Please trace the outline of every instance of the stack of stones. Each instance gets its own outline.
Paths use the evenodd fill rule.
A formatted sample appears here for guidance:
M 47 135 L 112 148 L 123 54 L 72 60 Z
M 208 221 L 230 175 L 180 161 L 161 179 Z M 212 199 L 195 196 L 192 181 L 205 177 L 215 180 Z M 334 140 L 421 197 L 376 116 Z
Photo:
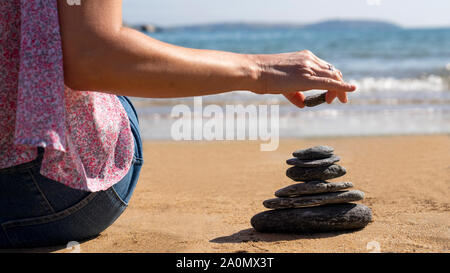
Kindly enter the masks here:
M 251 220 L 251 224 L 259 232 L 284 232 L 295 233 L 325 231 L 333 231 L 364 228 L 371 220 L 372 216 L 371 209 L 361 204 L 348 203 L 364 199 L 364 193 L 357 190 L 347 190 L 353 187 L 352 182 L 329 182 L 325 180 L 341 177 L 346 174 L 346 168 L 336 164 L 341 158 L 333 154 L 334 148 L 326 146 L 318 146 L 293 152 L 294 158 L 288 159 L 287 164 L 294 165 L 287 170 L 286 175 L 294 181 L 301 181 L 301 183 L 290 185 L 275 192 L 276 198 L 266 200 L 262 203 L 266 208 L 273 209 L 256 214 Z

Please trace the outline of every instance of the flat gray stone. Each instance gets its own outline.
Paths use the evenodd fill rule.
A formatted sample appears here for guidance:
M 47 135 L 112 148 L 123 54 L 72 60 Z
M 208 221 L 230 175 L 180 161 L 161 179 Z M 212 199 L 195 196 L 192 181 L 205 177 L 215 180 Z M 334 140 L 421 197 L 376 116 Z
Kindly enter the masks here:
M 365 227 L 368 223 L 372 221 L 372 212 L 370 208 L 364 205 L 360 204 L 344 203 L 346 204 L 338 204 L 315 207 L 277 210 L 270 210 L 259 213 L 252 217 L 250 222 L 254 229 L 260 232 L 285 233 L 294 233 L 317 232 L 336 231 L 358 229 Z
M 326 102 L 326 96 L 327 92 L 323 92 L 323 93 L 307 96 L 306 97 L 304 102 L 307 107 L 313 107 L 321 104 Z
M 300 167 L 313 167 L 328 166 L 340 160 L 340 156 L 333 155 L 330 157 L 322 159 L 308 160 L 304 160 L 296 158 L 292 158 L 287 160 L 286 163 L 289 165 L 294 165 Z
M 332 183 L 324 181 L 311 181 L 309 182 L 304 182 L 291 185 L 278 190 L 275 192 L 275 196 L 280 197 L 292 197 L 302 195 L 316 194 L 320 193 L 331 192 L 335 192 L 354 187 L 351 182 L 334 182 Z
M 342 176 L 346 174 L 346 169 L 339 165 L 334 164 L 327 166 L 321 167 L 305 168 L 296 166 L 288 168 L 286 172 L 287 177 L 288 177 L 295 181 L 307 181 L 322 180 L 326 180 L 336 178 Z
M 266 208 L 273 209 L 300 208 L 303 207 L 318 206 L 327 204 L 331 204 L 344 203 L 362 200 L 364 197 L 364 192 L 357 190 L 347 191 L 335 192 L 319 194 L 302 196 L 296 197 L 287 197 L 275 198 L 269 199 L 264 201 L 263 204 Z
M 293 152 L 293 156 L 298 158 L 301 159 L 311 160 L 316 159 L 321 159 L 330 157 L 333 154 L 334 148 L 328 146 L 324 146 L 320 145 L 321 146 L 317 146 L 301 150 L 296 150 L 298 151 Z

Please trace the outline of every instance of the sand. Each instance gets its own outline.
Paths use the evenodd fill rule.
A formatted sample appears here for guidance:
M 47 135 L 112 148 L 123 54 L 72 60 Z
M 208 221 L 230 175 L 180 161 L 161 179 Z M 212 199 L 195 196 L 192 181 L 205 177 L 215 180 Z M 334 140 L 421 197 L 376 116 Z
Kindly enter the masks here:
M 353 137 L 340 138 L 294 139 L 281 140 L 279 150 L 272 152 L 260 152 L 258 142 L 249 141 L 239 142 L 189 142 L 149 141 L 144 143 L 145 162 L 139 183 L 127 210 L 114 224 L 95 239 L 81 243 L 80 252 L 368 252 L 372 251 L 389 252 L 449 252 L 450 248 L 450 137 L 446 135 L 431 136 Z M 352 181 L 357 189 L 365 192 L 366 197 L 361 203 L 373 208 L 373 222 L 363 229 L 358 231 L 311 234 L 265 234 L 254 231 L 249 222 L 253 215 L 263 210 L 262 201 L 273 197 L 274 191 L 291 183 L 285 175 L 287 166 L 285 162 L 294 150 L 316 145 L 329 145 L 335 147 L 335 153 L 342 157 L 340 162 L 347 170 L 347 175 L 330 181 Z M 55 252 L 70 252 L 66 248 Z

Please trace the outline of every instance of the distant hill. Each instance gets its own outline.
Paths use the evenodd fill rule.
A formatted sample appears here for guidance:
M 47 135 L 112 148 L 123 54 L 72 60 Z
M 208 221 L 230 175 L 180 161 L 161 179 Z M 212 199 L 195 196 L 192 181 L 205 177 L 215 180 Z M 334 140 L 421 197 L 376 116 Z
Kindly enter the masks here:
M 204 31 L 225 30 L 240 30 L 245 29 L 249 30 L 280 29 L 305 29 L 318 30 L 322 29 L 326 30 L 337 29 L 335 30 L 358 29 L 391 29 L 400 28 L 399 26 L 389 22 L 364 20 L 329 20 L 310 24 L 300 24 L 278 23 L 223 23 L 204 24 L 196 25 L 173 27 L 167 29 L 178 30 L 200 30 Z
M 303 28 L 304 25 L 295 24 L 273 23 L 253 23 L 238 22 L 234 23 L 218 23 L 204 24 L 194 25 L 180 26 L 167 28 L 167 30 L 184 30 L 199 31 L 230 30 L 243 30 L 241 29 L 250 30 L 254 30 L 277 29 L 289 29 L 293 28 L 297 29 L 299 28 Z
M 305 25 L 304 28 L 309 29 L 316 30 L 325 29 L 323 30 L 341 29 L 345 30 L 346 29 L 396 29 L 401 28 L 397 25 L 389 22 L 379 21 L 357 20 L 329 20 L 316 23 Z
M 364 29 L 392 29 L 401 28 L 397 25 L 389 22 L 364 20 L 329 20 L 310 24 L 271 23 L 248 23 L 244 22 L 230 23 L 218 23 L 204 24 L 169 27 L 152 26 L 152 29 L 157 30 L 154 32 L 165 31 L 181 30 L 194 31 L 224 31 L 253 30 L 282 29 L 296 29 L 319 30 L 341 30 Z M 139 25 L 131 26 L 142 31 L 149 29 L 149 25 L 145 24 Z

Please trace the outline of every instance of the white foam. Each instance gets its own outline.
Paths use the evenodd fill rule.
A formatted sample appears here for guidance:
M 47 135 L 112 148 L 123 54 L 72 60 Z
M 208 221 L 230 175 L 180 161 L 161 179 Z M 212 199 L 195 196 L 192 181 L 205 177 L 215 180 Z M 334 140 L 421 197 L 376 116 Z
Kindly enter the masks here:
M 437 92 L 449 90 L 448 84 L 442 77 L 435 75 L 430 75 L 420 78 L 404 78 L 402 79 L 390 77 L 380 77 L 382 78 L 367 77 L 357 80 L 350 80 L 349 82 L 358 86 L 358 91 L 362 92 L 379 91 L 392 91 L 396 92 L 409 91 L 435 91 Z

